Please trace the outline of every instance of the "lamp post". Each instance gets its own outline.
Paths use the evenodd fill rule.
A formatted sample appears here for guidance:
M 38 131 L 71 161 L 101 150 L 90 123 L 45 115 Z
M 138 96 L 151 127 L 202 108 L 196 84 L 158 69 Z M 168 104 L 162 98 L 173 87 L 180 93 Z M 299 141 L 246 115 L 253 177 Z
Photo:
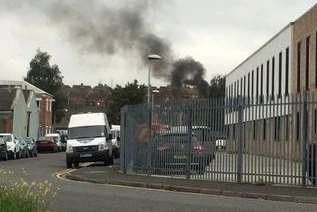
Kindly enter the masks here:
M 153 115 L 154 102 L 154 98 L 155 94 L 159 94 L 160 92 L 160 91 L 156 89 L 152 91 L 152 100 L 151 104 L 152 108 L 152 113 Z
M 160 60 L 162 59 L 160 55 L 152 54 L 153 55 L 148 55 L 148 60 L 150 61 L 148 73 L 148 97 L 147 102 L 149 106 L 151 102 L 151 64 L 152 66 L 151 62 L 153 61 Z

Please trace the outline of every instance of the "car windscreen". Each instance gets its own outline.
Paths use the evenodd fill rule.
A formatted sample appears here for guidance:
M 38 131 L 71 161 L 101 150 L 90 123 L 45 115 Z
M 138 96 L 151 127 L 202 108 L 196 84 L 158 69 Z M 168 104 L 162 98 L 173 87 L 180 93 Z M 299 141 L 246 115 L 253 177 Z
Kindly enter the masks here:
M 88 138 L 101 137 L 105 137 L 105 126 L 85 126 L 83 127 L 79 127 L 69 128 L 69 139 L 75 139 Z
M 11 136 L 7 135 L 0 135 L 0 139 L 1 138 L 6 142 L 11 142 Z

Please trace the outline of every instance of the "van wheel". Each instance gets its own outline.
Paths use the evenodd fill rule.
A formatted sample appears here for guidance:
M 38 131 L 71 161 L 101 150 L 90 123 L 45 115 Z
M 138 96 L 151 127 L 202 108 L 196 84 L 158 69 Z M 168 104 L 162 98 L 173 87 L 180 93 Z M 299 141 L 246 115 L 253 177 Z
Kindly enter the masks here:
M 2 161 L 3 159 L 4 161 L 8 160 L 8 156 L 7 152 L 5 152 L 2 157 Z
M 71 169 L 72 167 L 72 162 L 70 160 L 66 160 L 66 165 L 67 169 Z
M 74 168 L 78 169 L 79 167 L 79 162 L 74 162 Z

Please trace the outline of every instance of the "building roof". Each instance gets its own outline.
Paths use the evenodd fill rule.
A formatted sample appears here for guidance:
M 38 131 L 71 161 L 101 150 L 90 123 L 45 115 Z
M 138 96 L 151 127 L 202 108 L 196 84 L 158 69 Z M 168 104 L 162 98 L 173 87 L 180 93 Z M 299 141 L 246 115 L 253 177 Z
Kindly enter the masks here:
M 45 95 L 50 97 L 53 98 L 53 95 L 49 93 L 48 93 L 41 89 L 25 81 L 12 81 L 0 80 L 0 87 L 1 85 L 14 86 L 18 86 L 22 88 L 22 90 L 33 90 L 35 94 Z
M 16 97 L 17 91 L 17 89 L 10 89 L 0 88 L 0 100 L 1 98 L 0 105 L 0 111 L 8 111 L 12 110 L 13 103 Z

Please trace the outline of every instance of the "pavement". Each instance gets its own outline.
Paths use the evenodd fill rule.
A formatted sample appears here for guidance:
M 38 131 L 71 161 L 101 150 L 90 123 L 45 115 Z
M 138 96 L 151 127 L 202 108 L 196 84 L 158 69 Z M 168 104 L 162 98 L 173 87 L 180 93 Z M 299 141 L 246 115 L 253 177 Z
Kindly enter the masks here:
M 169 178 L 161 176 L 131 175 L 125 175 L 120 172 L 118 163 L 112 166 L 105 167 L 101 164 L 93 164 L 91 165 L 68 173 L 64 173 L 62 176 L 72 180 L 83 181 L 100 184 L 106 184 L 128 186 L 155 189 L 159 189 L 171 191 L 186 192 L 204 194 L 246 198 L 280 201 L 317 204 L 317 188 L 310 188 L 283 186 L 279 185 L 249 184 L 228 183 L 214 182 L 203 180 L 189 180 L 178 178 Z
M 110 169 L 116 172 L 114 168 L 107 167 L 95 164 L 87 168 L 83 166 L 79 169 L 66 169 L 65 160 L 65 153 L 56 153 L 54 154 L 40 154 L 38 158 L 33 158 L 11 161 L 0 161 L 0 169 L 14 171 L 14 175 L 12 175 L 10 180 L 17 180 L 23 178 L 29 181 L 38 181 L 47 180 L 60 189 L 55 199 L 53 199 L 48 210 L 51 212 L 103 212 L 101 211 L 113 212 L 117 211 L 124 212 L 134 212 L 145 211 L 158 212 L 162 211 L 167 212 L 181 211 L 210 212 L 247 212 L 251 211 L 260 212 L 299 212 L 303 211 L 308 212 L 315 212 L 317 208 L 315 204 L 274 201 L 259 199 L 253 199 L 234 197 L 228 197 L 220 195 L 209 195 L 186 192 L 178 192 L 145 188 L 118 185 L 100 184 L 70 180 L 55 176 L 67 173 L 76 173 L 89 171 L 87 174 L 104 175 L 105 171 Z M 0 178 L 0 183 L 4 183 L 5 179 Z M 164 182 L 159 177 L 158 182 Z

